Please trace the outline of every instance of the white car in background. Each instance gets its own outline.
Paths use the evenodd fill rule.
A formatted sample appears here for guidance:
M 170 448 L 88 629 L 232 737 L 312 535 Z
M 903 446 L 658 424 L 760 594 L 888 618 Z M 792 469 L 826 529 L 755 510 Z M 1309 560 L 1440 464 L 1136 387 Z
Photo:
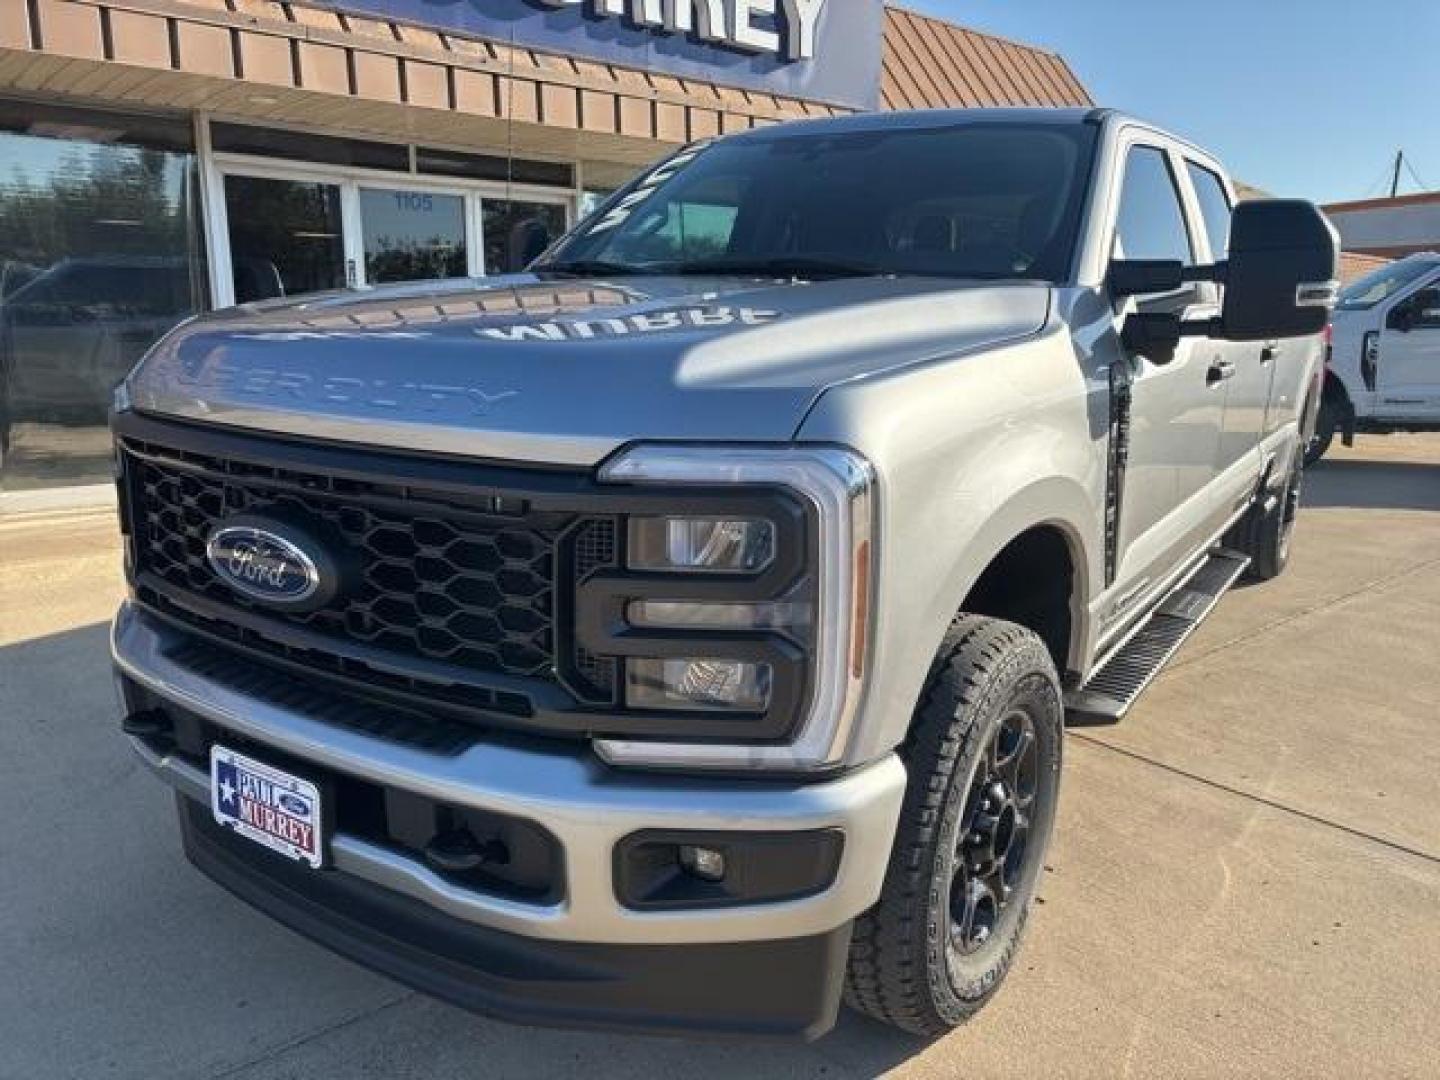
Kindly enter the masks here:
M 1423 252 L 1386 265 L 1343 289 L 1333 315 L 1331 349 L 1327 366 L 1324 393 L 1314 435 L 1307 447 L 1306 464 L 1311 464 L 1323 457 L 1337 431 L 1346 445 L 1352 445 L 1355 433 L 1440 429 L 1440 254 Z

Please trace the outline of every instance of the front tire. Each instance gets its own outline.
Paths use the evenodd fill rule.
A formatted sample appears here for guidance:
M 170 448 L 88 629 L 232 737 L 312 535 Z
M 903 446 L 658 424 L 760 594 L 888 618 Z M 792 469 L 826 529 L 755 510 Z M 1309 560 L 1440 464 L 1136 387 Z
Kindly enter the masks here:
M 925 1037 L 939 1037 L 977 1012 L 999 988 L 1017 952 L 1054 822 L 1061 758 L 1063 706 L 1056 670 L 1045 645 L 1028 629 L 995 619 L 962 614 L 951 626 L 934 662 L 902 752 L 910 777 L 882 894 L 876 906 L 856 921 L 846 982 L 846 1001 L 854 1008 L 888 1024 Z

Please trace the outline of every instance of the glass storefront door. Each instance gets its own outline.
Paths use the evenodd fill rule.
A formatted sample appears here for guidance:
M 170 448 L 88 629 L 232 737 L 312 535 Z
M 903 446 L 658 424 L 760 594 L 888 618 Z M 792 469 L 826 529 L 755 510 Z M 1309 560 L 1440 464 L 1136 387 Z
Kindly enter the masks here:
M 348 278 L 343 238 L 340 188 L 337 184 L 242 175 L 227 175 L 224 186 L 234 297 L 235 302 L 241 303 L 344 287 Z
M 162 333 L 203 306 L 205 274 L 197 225 L 196 169 L 188 124 L 86 111 L 81 117 L 53 107 L 0 103 L 0 148 L 0 491 L 108 482 L 111 472 L 106 416 L 114 386 Z
M 566 230 L 566 207 L 554 203 L 496 199 L 486 198 L 484 202 L 483 219 L 486 274 L 503 274 L 521 271 Z
M 463 277 L 469 273 L 465 199 L 462 195 L 424 191 L 362 187 L 359 193 L 364 249 L 366 282 L 374 284 Z

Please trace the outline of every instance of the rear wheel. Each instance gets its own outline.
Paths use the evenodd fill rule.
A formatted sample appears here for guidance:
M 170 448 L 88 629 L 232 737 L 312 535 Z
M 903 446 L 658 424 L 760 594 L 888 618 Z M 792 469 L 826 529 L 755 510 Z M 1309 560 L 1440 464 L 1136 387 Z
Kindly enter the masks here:
M 856 921 L 846 985 L 846 1002 L 877 1019 L 925 1037 L 943 1034 L 979 1010 L 999 988 L 1018 948 L 1052 828 L 1058 792 L 1063 712 L 1060 689 L 1051 657 L 1040 639 L 1022 626 L 966 614 L 954 622 L 934 663 L 903 752 L 910 780 L 880 902 Z
M 1246 575 L 1252 580 L 1267 581 L 1279 576 L 1288 565 L 1294 531 L 1302 496 L 1304 474 L 1302 452 L 1297 448 L 1281 490 L 1267 509 L 1266 503 L 1257 503 L 1237 527 L 1231 545 L 1252 559 Z
M 1339 419 L 1339 408 L 1328 396 L 1322 399 L 1318 412 L 1314 432 L 1306 444 L 1304 452 L 1304 466 L 1310 466 L 1320 461 L 1328 450 L 1338 429 Z

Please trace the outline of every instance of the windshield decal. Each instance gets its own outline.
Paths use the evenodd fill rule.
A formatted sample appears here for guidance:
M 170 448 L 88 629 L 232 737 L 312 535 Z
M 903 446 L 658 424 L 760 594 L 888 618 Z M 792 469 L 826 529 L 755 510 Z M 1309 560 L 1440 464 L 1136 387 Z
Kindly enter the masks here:
M 707 140 L 688 147 L 664 162 L 641 179 L 637 186 L 585 231 L 585 235 L 592 236 L 608 231 L 624 223 L 639 205 L 649 199 L 656 190 L 702 153 L 714 140 Z

